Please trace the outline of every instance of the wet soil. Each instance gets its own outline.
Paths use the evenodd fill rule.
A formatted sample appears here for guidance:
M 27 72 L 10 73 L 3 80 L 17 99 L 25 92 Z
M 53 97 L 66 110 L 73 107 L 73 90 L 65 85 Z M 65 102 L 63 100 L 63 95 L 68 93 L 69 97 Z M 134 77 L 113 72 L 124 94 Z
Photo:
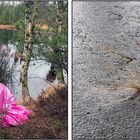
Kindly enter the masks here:
M 73 4 L 73 139 L 114 139 L 118 140 L 125 139 L 140 139 L 140 96 L 139 92 L 140 80 L 140 10 L 140 2 L 132 1 L 107 2 L 99 1 L 101 2 L 89 1 L 74 1 Z

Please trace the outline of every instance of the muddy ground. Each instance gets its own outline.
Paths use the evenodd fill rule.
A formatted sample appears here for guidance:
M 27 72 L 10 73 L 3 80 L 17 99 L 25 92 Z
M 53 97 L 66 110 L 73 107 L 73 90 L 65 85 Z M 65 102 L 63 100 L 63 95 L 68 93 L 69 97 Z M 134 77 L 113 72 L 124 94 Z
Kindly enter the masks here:
M 140 70 L 140 2 L 133 1 L 117 2 L 107 2 L 99 1 L 101 2 L 85 1 L 74 1 L 73 4 L 73 139 L 114 139 L 118 140 L 125 139 L 140 139 Z

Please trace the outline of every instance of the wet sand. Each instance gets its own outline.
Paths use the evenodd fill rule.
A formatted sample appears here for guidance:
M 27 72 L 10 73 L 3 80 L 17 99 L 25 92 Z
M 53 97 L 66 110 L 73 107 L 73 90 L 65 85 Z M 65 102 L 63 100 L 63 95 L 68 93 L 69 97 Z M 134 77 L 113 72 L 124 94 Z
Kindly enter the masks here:
M 132 2 L 96 2 L 74 1 L 73 4 L 73 139 L 114 139 L 118 140 L 125 139 L 140 139 L 140 95 L 134 96 L 137 90 L 136 85 L 140 86 L 140 2 L 130 1 Z

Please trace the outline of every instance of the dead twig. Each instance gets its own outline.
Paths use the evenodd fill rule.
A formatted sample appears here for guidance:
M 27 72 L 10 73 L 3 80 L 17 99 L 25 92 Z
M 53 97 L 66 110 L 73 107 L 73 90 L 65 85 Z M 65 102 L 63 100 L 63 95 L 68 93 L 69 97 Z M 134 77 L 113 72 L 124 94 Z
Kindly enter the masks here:
M 119 17 L 117 19 L 121 20 L 123 17 L 121 14 L 118 14 L 114 12 L 110 11 L 107 11 L 111 14 L 109 15 L 115 15 Z

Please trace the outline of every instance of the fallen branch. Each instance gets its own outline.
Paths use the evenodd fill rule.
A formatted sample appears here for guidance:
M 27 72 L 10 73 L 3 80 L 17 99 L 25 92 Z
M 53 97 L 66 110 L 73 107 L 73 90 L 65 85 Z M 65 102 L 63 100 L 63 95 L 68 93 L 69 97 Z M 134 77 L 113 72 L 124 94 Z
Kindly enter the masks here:
M 125 54 L 118 52 L 114 50 L 111 50 L 105 53 L 114 53 L 122 57 L 123 58 L 128 59 L 127 63 L 126 61 L 127 64 L 132 61 L 137 59 L 133 57 L 133 58 Z
M 112 13 L 109 15 L 114 15 L 118 16 L 118 19 L 122 19 L 124 17 L 120 14 L 118 14 L 114 12 L 110 11 L 107 12 Z

